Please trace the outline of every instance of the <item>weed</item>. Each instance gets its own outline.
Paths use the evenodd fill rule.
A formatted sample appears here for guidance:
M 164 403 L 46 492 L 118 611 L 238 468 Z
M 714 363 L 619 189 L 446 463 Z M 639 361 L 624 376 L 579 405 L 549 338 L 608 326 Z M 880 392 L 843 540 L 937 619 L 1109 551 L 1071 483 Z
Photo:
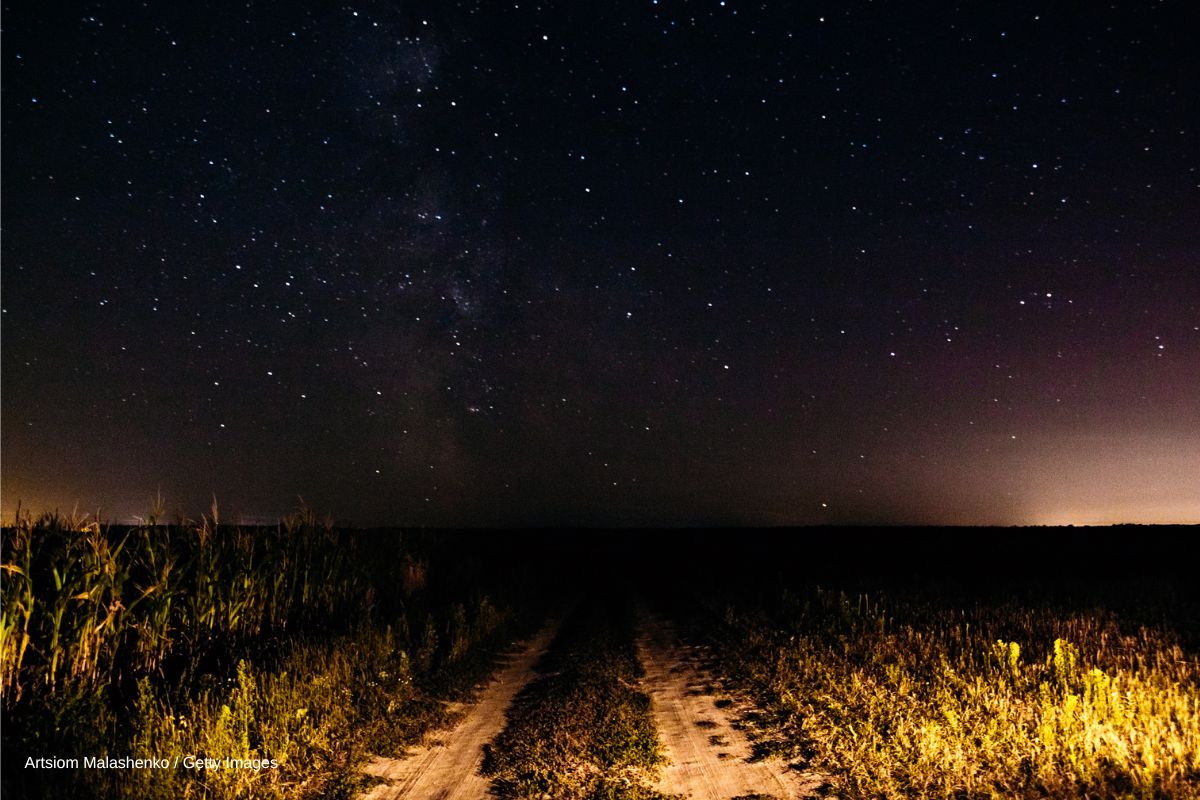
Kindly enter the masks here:
M 1170 628 L 1123 628 L 1114 616 L 1097 611 L 1076 614 L 1025 603 L 982 604 L 965 609 L 917 597 L 851 596 L 817 589 L 802 597 L 788 596 L 777 603 L 722 607 L 711 630 L 723 668 L 761 701 L 765 730 L 755 749 L 759 755 L 781 755 L 837 772 L 841 790 L 853 796 L 944 798 L 1043 797 L 1197 798 L 1200 792 L 1200 667 L 1185 655 Z

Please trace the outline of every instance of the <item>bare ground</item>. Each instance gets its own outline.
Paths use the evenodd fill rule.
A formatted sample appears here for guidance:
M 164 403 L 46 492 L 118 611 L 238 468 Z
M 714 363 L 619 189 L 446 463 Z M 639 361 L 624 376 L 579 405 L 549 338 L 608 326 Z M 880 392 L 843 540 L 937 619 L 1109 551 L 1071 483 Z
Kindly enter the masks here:
M 638 653 L 646 672 L 641 686 L 651 697 L 656 723 L 670 762 L 655 788 L 664 793 L 680 795 L 691 800 L 727 800 L 747 796 L 772 797 L 780 800 L 815 796 L 815 790 L 825 782 L 823 776 L 797 771 L 779 758 L 752 760 L 752 747 L 744 733 L 735 726 L 735 714 L 731 708 L 719 707 L 713 678 L 699 663 L 698 654 L 682 642 L 670 622 L 644 613 L 639 624 Z
M 365 769 L 368 774 L 387 779 L 389 783 L 376 786 L 365 796 L 365 800 L 478 800 L 488 797 L 490 781 L 479 774 L 483 756 L 483 746 L 499 734 L 505 722 L 505 714 L 514 697 L 535 675 L 534 667 L 552 639 L 556 625 L 549 624 L 512 657 L 494 676 L 476 703 L 468 708 L 453 728 L 435 735 L 431 740 L 399 759 L 374 757 Z

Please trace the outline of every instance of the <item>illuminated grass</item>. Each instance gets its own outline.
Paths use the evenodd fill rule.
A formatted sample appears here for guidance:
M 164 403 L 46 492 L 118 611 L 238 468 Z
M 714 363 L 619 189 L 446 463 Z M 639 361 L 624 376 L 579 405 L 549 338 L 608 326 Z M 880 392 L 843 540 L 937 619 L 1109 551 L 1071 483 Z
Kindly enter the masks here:
M 493 793 L 504 799 L 553 797 L 557 800 L 660 800 L 663 796 L 649 788 L 664 760 L 653 719 L 649 697 L 635 687 L 642 670 L 635 654 L 629 616 L 596 598 L 577 610 L 567 622 L 540 666 L 547 673 L 520 693 L 509 711 L 505 730 L 487 750 L 483 773 L 493 778 Z
M 790 596 L 774 607 L 726 608 L 717 638 L 718 654 L 728 672 L 756 695 L 768 713 L 761 748 L 839 774 L 841 791 L 852 797 L 925 798 L 1200 798 L 1200 667 L 1168 629 L 1121 630 L 1115 619 L 1102 613 L 1074 614 L 1007 605 L 958 609 L 916 600 L 888 601 L 819 591 L 802 598 Z
M 204 519 L 198 524 L 111 529 L 54 514 L 4 529 L 0 689 L 3 712 L 5 796 L 131 798 L 352 797 L 362 788 L 368 751 L 390 756 L 448 720 L 445 699 L 462 698 L 490 669 L 496 651 L 510 640 L 518 616 L 482 592 L 508 585 L 486 573 L 457 574 L 472 567 L 474 556 L 458 547 L 449 559 L 417 536 L 333 530 L 303 510 L 279 527 L 239 530 Z M 105 756 L 275 759 L 278 769 L 25 770 L 24 758 Z

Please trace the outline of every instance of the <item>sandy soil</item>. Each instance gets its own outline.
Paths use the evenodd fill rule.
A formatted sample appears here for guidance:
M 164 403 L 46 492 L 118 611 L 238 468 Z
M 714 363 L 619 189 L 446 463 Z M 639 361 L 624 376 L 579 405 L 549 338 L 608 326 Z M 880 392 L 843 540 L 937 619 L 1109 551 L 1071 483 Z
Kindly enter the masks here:
M 664 793 L 677 794 L 692 800 L 723 800 L 757 794 L 783 799 L 811 797 L 824 780 L 820 775 L 797 772 L 781 759 L 750 760 L 752 749 L 747 737 L 733 725 L 737 713 L 731 708 L 718 708 L 713 677 L 699 665 L 699 654 L 682 643 L 670 622 L 643 613 L 639 627 L 638 652 L 646 671 L 641 686 L 651 697 L 659 733 L 670 761 L 656 788 Z
M 526 644 L 497 672 L 476 703 L 465 710 L 465 714 L 453 728 L 435 735 L 431 741 L 400 759 L 373 758 L 366 768 L 366 773 L 392 781 L 375 787 L 365 796 L 366 800 L 480 800 L 489 797 L 490 781 L 479 774 L 483 754 L 482 747 L 500 733 L 505 722 L 505 712 L 519 690 L 535 676 L 534 667 L 550 643 L 556 626 L 551 623 Z

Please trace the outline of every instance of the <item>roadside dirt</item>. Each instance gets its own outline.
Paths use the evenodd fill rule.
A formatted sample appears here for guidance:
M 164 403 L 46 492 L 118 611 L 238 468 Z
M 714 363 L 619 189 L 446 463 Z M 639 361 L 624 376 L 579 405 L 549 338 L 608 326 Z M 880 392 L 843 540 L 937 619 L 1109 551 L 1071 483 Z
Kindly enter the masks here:
M 821 776 L 797 771 L 780 759 L 751 760 L 752 748 L 744 733 L 733 726 L 736 716 L 732 708 L 718 706 L 714 679 L 699 663 L 698 653 L 682 643 L 669 621 L 642 614 L 637 644 L 640 659 L 646 671 L 641 686 L 651 698 L 659 733 L 670 761 L 655 788 L 664 793 L 680 795 L 691 800 L 729 800 L 746 796 L 771 797 L 781 800 L 816 796 L 815 791 L 824 781 Z
M 375 786 L 364 798 L 370 800 L 480 800 L 489 796 L 490 781 L 479 774 L 484 746 L 500 733 L 505 722 L 505 713 L 515 696 L 535 675 L 534 667 L 552 639 L 556 626 L 551 623 L 524 646 L 496 673 L 475 704 L 466 708 L 464 715 L 452 729 L 434 734 L 429 742 L 399 759 L 374 757 L 365 769 L 368 774 L 387 779 L 391 783 Z

